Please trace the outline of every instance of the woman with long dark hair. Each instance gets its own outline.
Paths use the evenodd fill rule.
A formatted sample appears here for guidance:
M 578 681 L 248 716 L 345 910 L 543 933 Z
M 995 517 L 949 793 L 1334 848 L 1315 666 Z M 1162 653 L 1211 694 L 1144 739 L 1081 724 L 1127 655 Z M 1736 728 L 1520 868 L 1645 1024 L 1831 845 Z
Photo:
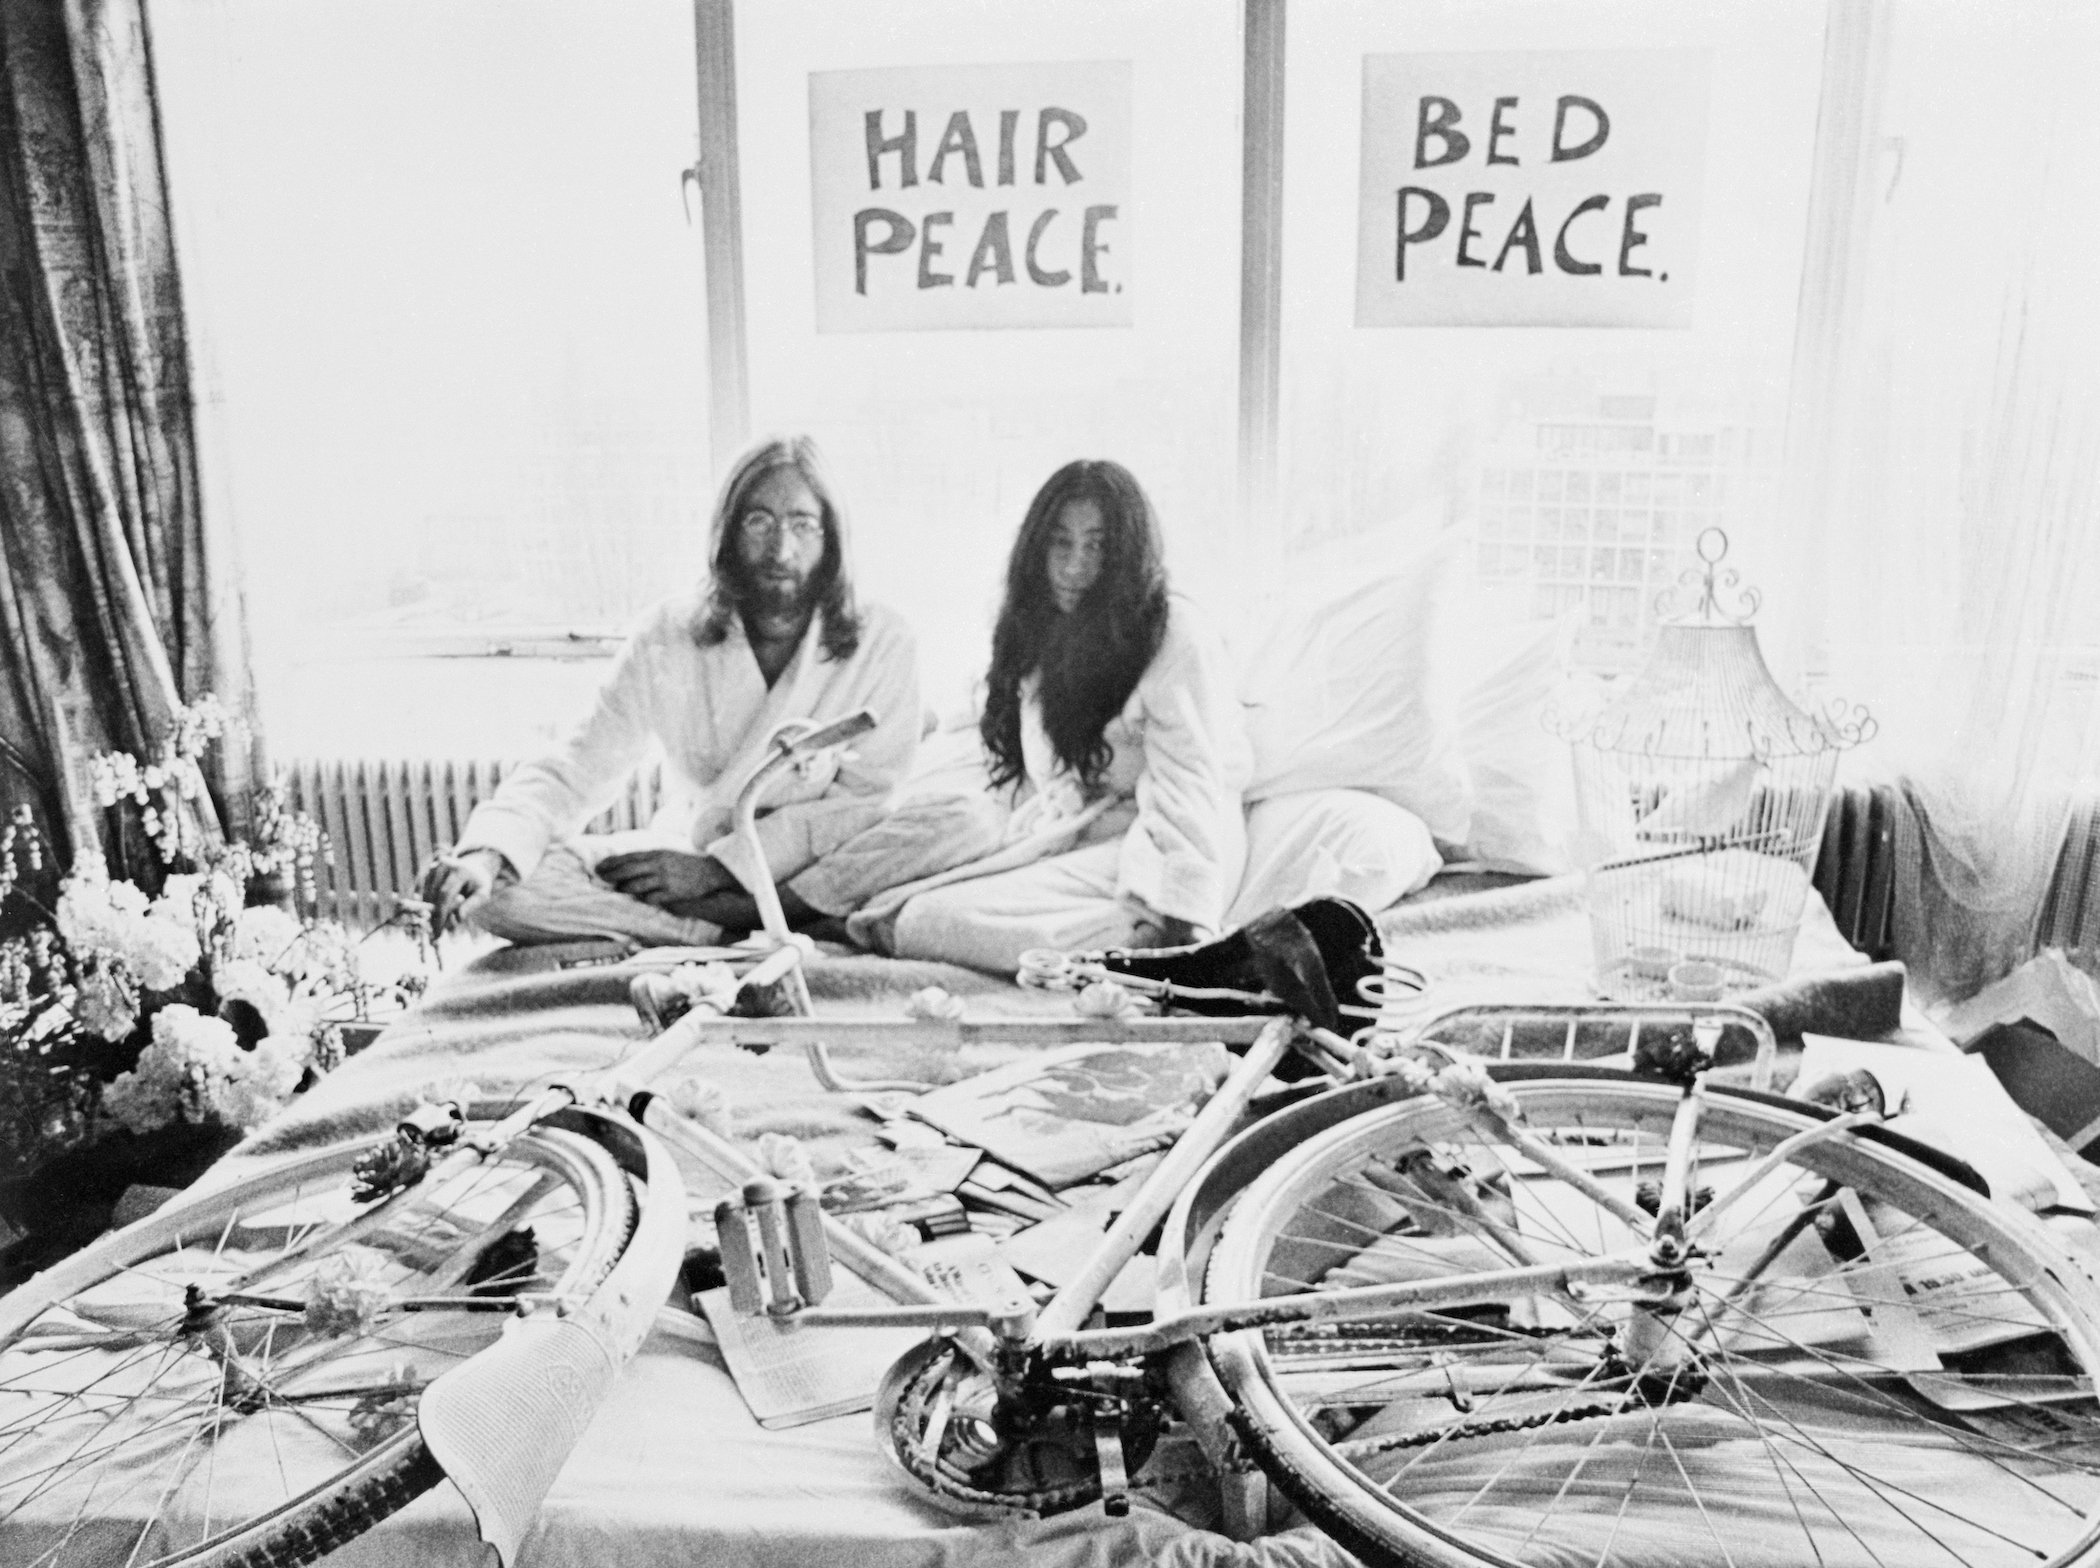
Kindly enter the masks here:
M 1191 603 L 1168 588 L 1158 525 L 1148 497 L 1128 470 L 1111 461 L 1076 461 L 1053 473 L 1029 506 L 1009 559 L 979 731 L 992 798 L 963 814 L 954 801 L 905 808 L 894 827 L 916 821 L 946 859 L 967 846 L 974 858 L 875 897 L 848 921 L 862 942 L 904 956 L 945 959 L 1010 973 L 1025 949 L 1179 944 L 1216 931 L 1240 877 L 1245 851 L 1240 793 L 1248 768 L 1239 708 L 1222 645 Z

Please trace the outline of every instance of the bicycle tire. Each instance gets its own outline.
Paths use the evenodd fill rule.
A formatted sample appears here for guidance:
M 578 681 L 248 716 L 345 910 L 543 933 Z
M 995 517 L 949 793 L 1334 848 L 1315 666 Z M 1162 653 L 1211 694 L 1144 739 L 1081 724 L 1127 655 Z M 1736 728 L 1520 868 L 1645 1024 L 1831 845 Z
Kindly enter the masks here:
M 1442 1568 L 1518 1563 L 2022 1561 L 2071 1567 L 2100 1560 L 2100 1289 L 2033 1217 L 1980 1194 L 1959 1168 L 1907 1157 L 1897 1141 L 1845 1133 L 1800 1149 L 1741 1202 L 1728 1199 L 1730 1177 L 1829 1115 L 1762 1096 L 1713 1090 L 1705 1098 L 1697 1150 L 1720 1207 L 1664 1360 L 1627 1359 L 1642 1309 L 1484 1285 L 1450 1310 L 1213 1335 L 1204 1355 L 1175 1361 L 1176 1394 L 1186 1408 L 1214 1398 L 1245 1452 L 1313 1522 L 1368 1564 Z M 1490 1275 L 1535 1260 L 1613 1252 L 1635 1234 L 1568 1183 L 1433 1095 L 1406 1095 L 1315 1132 L 1239 1191 L 1205 1263 L 1202 1291 L 1213 1304 L 1387 1279 Z M 1656 1164 L 1680 1091 L 1606 1070 L 1539 1066 L 1495 1073 L 1532 1130 L 1592 1162 L 1597 1186 L 1633 1188 Z M 1932 1295 L 1934 1271 L 1960 1270 L 1961 1293 Z M 2047 1445 L 2016 1435 L 2031 1424 L 2048 1430 Z
M 581 1132 L 539 1125 L 483 1164 L 410 1186 L 389 1204 L 355 1204 L 348 1179 L 358 1158 L 390 1138 L 325 1150 L 168 1208 L 105 1238 L 0 1300 L 0 1560 L 46 1568 L 124 1561 L 136 1568 L 290 1568 L 313 1561 L 390 1515 L 443 1478 L 414 1421 L 414 1405 L 433 1376 L 493 1341 L 521 1293 L 586 1300 L 618 1262 L 636 1221 L 637 1199 L 615 1155 Z M 201 1316 L 187 1306 L 187 1287 L 202 1284 L 276 1302 L 265 1308 L 240 1299 Z M 317 1276 L 330 1279 L 337 1311 L 296 1315 L 287 1303 L 313 1301 Z M 358 1214 L 377 1215 L 366 1232 L 329 1241 L 326 1227 Z M 219 1516 L 213 1493 L 222 1484 L 235 1495 Z M 149 1400 L 166 1404 L 166 1419 L 141 1416 Z

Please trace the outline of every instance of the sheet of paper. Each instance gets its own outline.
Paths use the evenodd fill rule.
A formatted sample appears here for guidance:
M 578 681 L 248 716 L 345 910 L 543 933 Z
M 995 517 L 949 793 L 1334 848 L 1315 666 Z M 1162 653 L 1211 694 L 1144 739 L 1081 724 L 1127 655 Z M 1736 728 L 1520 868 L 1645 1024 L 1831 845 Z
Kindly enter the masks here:
M 930 1147 L 902 1147 L 881 1153 L 865 1152 L 858 1169 L 824 1183 L 819 1197 L 829 1212 L 844 1214 L 951 1195 L 982 1161 L 979 1150 L 943 1143 Z
M 927 1093 L 911 1107 L 914 1115 L 1054 1189 L 1061 1188 L 1172 1142 L 1226 1076 L 1231 1058 L 1221 1045 L 1207 1043 L 1080 1045 L 1053 1051 Z
M 762 1315 L 743 1317 L 734 1312 L 725 1289 L 702 1293 L 700 1306 L 715 1334 L 726 1364 L 755 1418 L 767 1428 L 785 1428 L 871 1408 L 880 1379 L 897 1358 L 926 1335 L 921 1329 L 802 1326 Z M 1005 1263 L 988 1237 L 968 1234 L 945 1238 L 905 1252 L 899 1257 L 938 1290 L 954 1299 L 996 1306 L 1029 1296 L 1025 1284 Z M 834 1269 L 834 1287 L 825 1307 L 879 1306 L 887 1299 L 842 1269 Z
M 1079 1274 L 1102 1243 L 1110 1217 L 1104 1207 L 1091 1207 L 1062 1214 L 1008 1236 L 999 1244 L 1006 1261 L 1022 1274 L 1059 1289 Z M 1148 1313 L 1152 1310 L 1155 1259 L 1141 1254 L 1130 1259 L 1111 1282 L 1098 1303 L 1105 1311 L 1116 1315 Z
M 995 1307 L 1029 1298 L 1029 1291 L 990 1237 L 972 1233 L 945 1238 L 905 1253 L 902 1257 L 935 1288 L 955 1300 L 973 1302 Z
M 911 1328 L 803 1328 L 764 1316 L 742 1317 L 731 1307 L 726 1288 L 702 1292 L 698 1302 L 714 1330 L 725 1362 L 754 1418 L 767 1429 L 792 1427 L 871 1407 L 882 1372 L 924 1335 Z M 827 1306 L 875 1306 L 883 1299 L 852 1277 L 844 1275 Z
M 1961 1054 L 1806 1034 L 1798 1088 L 1824 1076 L 1862 1068 L 1876 1075 L 1890 1108 L 1908 1103 L 1904 1113 L 1889 1120 L 1890 1129 L 1955 1154 L 1981 1173 L 1994 1194 L 2036 1209 L 2057 1208 L 2092 1215 L 2094 1207 L 2075 1177 L 2039 1135 L 1982 1060 Z

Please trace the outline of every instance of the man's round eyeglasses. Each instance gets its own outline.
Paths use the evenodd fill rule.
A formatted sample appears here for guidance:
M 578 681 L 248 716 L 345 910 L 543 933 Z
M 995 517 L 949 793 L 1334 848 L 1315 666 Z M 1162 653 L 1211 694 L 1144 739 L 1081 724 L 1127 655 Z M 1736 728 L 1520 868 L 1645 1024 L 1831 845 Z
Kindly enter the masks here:
M 798 544 L 808 544 L 821 539 L 823 531 L 823 520 L 819 513 L 795 512 L 777 516 L 762 509 L 755 509 L 746 512 L 740 517 L 738 525 L 741 537 L 748 542 L 761 545 L 769 545 L 777 541 L 784 532 Z

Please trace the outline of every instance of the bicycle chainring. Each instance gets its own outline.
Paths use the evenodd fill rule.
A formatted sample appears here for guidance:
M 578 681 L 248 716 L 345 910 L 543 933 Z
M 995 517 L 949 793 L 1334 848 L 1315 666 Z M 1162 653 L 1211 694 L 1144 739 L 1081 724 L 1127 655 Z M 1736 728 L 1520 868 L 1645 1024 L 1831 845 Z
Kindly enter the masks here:
M 942 1508 L 973 1518 L 1045 1517 L 1085 1506 L 1101 1499 L 1090 1404 L 1081 1394 L 1061 1399 L 1022 1422 L 1000 1412 L 990 1379 L 948 1340 L 936 1338 L 915 1346 L 889 1368 L 878 1391 L 874 1412 L 878 1443 L 902 1471 Z M 1126 1465 L 1134 1476 L 1149 1460 L 1161 1426 L 1156 1408 L 1123 1406 Z M 1133 1482 L 1132 1490 L 1144 1490 L 1186 1477 L 1148 1474 Z

